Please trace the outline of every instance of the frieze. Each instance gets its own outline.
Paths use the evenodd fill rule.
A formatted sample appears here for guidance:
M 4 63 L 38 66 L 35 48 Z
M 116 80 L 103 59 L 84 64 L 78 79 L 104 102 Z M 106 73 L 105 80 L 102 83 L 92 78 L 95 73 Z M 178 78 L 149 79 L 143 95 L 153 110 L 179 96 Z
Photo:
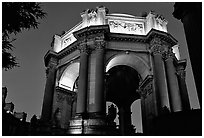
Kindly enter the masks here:
M 143 34 L 144 32 L 144 27 L 142 23 L 128 22 L 117 20 L 109 20 L 108 23 L 109 21 L 108 25 L 109 24 L 111 32 L 122 33 L 138 34 Z

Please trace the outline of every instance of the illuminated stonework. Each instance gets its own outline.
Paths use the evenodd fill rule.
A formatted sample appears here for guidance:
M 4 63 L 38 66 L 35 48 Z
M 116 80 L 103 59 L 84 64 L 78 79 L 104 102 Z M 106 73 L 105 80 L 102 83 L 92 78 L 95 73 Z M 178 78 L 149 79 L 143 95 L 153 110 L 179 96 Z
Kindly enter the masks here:
M 143 131 L 145 135 L 149 135 L 156 129 L 160 130 L 162 126 L 155 126 L 154 120 L 167 113 L 172 113 L 190 109 L 185 83 L 184 72 L 186 62 L 180 61 L 178 41 L 172 35 L 167 32 L 167 21 L 161 16 L 151 12 L 145 17 L 140 17 L 124 14 L 108 14 L 106 7 L 99 7 L 94 10 L 86 10 L 81 13 L 82 21 L 70 30 L 66 32 L 61 36 L 55 35 L 52 45 L 52 49 L 48 51 L 45 57 L 45 63 L 47 76 L 43 106 L 42 111 L 42 120 L 66 131 L 66 135 L 135 135 L 135 129 L 132 122 L 133 117 L 131 106 L 135 101 L 140 100 Z M 113 105 L 106 114 L 106 102 L 114 103 L 118 110 L 116 110 Z M 117 127 L 114 121 L 117 114 L 119 122 Z
M 71 29 L 61 36 L 55 35 L 54 38 L 53 50 L 56 52 L 59 52 L 73 43 L 77 40 L 73 35 L 73 32 L 77 31 L 86 27 L 92 26 L 103 25 L 109 25 L 110 29 L 110 32 L 115 33 L 125 34 L 142 35 L 147 35 L 150 30 L 153 29 L 159 30 L 165 32 L 167 32 L 167 22 L 164 18 L 163 16 L 155 14 L 154 12 L 150 12 L 146 17 L 141 17 L 124 14 L 108 14 L 106 8 L 102 7 L 100 8 L 95 9 L 97 10 L 85 10 L 85 11 L 81 13 L 82 21 Z

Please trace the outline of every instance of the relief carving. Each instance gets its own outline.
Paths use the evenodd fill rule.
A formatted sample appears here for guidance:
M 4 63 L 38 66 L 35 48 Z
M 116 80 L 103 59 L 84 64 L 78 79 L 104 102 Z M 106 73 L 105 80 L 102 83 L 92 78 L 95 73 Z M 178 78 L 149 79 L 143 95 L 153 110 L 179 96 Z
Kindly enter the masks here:
M 159 38 L 153 38 L 150 42 L 150 46 L 151 50 L 154 55 L 156 54 L 160 54 L 164 55 L 165 52 L 169 51 L 168 48 L 169 50 L 168 45 L 163 44 L 166 42 L 164 42 Z
M 90 52 L 89 48 L 87 46 L 87 42 L 84 41 L 82 42 L 78 45 L 78 48 L 82 54 L 83 53 L 89 54 Z
M 173 58 L 171 59 L 175 58 L 175 53 L 171 52 L 173 51 L 167 51 L 169 52 L 165 52 L 163 53 L 163 57 L 166 61 L 166 59 Z
M 133 23 L 121 21 L 111 20 L 113 21 L 109 21 L 109 24 L 111 28 L 115 29 L 116 28 L 121 29 L 121 28 L 127 31 L 132 32 L 139 33 L 137 32 L 142 33 L 144 28 L 143 29 L 143 24 L 139 23 Z

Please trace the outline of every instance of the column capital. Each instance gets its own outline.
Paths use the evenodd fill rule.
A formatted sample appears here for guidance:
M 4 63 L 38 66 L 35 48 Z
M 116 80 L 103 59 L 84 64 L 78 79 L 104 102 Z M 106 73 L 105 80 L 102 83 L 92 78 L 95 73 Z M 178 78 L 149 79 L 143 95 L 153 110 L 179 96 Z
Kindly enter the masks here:
M 175 58 L 175 54 L 171 51 L 165 51 L 163 54 L 163 56 L 164 60 L 173 59 Z
M 162 40 L 159 38 L 155 38 L 157 37 L 153 38 L 150 42 L 150 45 L 151 47 L 155 45 L 162 45 Z
M 151 52 L 154 54 L 152 55 L 161 54 L 161 55 L 166 51 L 165 46 L 162 45 L 163 42 L 162 41 L 160 38 L 153 38 L 150 42 L 150 46 Z
M 87 45 L 87 41 L 85 40 L 83 41 L 82 41 L 78 44 L 78 48 L 80 51 L 80 53 L 84 53 L 89 54 L 90 52 L 90 50 Z
M 106 46 L 106 41 L 102 40 L 98 41 L 95 41 L 95 49 L 104 49 Z

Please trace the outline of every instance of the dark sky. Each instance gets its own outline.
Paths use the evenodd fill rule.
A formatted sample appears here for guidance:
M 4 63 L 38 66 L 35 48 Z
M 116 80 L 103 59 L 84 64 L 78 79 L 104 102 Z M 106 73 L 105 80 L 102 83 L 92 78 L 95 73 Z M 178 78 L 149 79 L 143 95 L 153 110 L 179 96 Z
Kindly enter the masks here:
M 20 112 L 25 111 L 28 115 L 27 120 L 30 120 L 33 114 L 40 116 L 43 99 L 45 83 L 45 68 L 43 59 L 46 52 L 50 49 L 50 45 L 54 34 L 61 34 L 62 31 L 68 30 L 81 21 L 80 13 L 87 8 L 91 9 L 96 7 L 102 5 L 108 8 L 110 13 L 124 13 L 139 16 L 142 12 L 146 11 L 147 13 L 152 10 L 159 14 L 162 14 L 168 21 L 168 32 L 178 40 L 180 47 L 181 59 L 187 59 L 188 63 L 186 71 L 187 71 L 187 77 L 186 79 L 192 108 L 199 108 L 196 92 L 194 81 L 191 68 L 190 63 L 189 55 L 187 53 L 187 49 L 184 31 L 183 28 L 182 23 L 176 19 L 172 16 L 173 8 L 174 3 L 162 3 L 158 2 L 150 3 L 144 2 L 146 3 L 115 3 L 117 2 L 111 3 L 93 3 L 89 2 L 81 3 L 82 2 L 74 3 L 66 3 L 42 3 L 42 7 L 48 14 L 46 18 L 40 20 L 40 24 L 38 29 L 31 29 L 28 31 L 26 30 L 16 36 L 17 40 L 12 44 L 16 47 L 13 52 L 17 58 L 20 66 L 8 71 L 2 71 L 2 85 L 8 87 L 8 94 L 6 102 L 13 102 L 15 105 L 15 111 Z

